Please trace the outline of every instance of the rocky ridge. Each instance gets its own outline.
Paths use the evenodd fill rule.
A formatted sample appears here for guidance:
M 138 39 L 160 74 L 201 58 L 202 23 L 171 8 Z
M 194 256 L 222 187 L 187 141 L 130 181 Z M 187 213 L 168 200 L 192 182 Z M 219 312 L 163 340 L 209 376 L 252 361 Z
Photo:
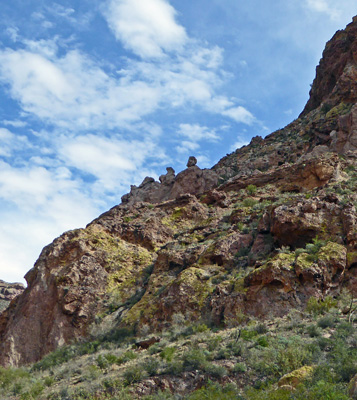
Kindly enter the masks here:
M 357 18 L 333 37 L 326 47 L 310 93 L 310 99 L 300 117 L 284 128 L 264 138 L 254 137 L 250 144 L 225 157 L 211 169 L 199 169 L 194 158 L 190 158 L 186 169 L 178 174 L 170 167 L 158 182 L 149 177 L 123 197 L 122 203 L 100 216 L 85 228 L 66 232 L 43 250 L 33 269 L 26 274 L 28 286 L 0 316 L 0 364 L 16 366 L 35 362 L 59 346 L 77 339 L 104 334 L 124 327 L 139 332 L 154 332 L 169 327 L 176 315 L 183 315 L 187 321 L 203 320 L 213 325 L 228 325 L 232 322 L 251 317 L 284 316 L 292 308 L 303 309 L 310 298 L 324 299 L 327 295 L 335 296 L 344 288 L 355 294 L 357 286 L 357 89 Z

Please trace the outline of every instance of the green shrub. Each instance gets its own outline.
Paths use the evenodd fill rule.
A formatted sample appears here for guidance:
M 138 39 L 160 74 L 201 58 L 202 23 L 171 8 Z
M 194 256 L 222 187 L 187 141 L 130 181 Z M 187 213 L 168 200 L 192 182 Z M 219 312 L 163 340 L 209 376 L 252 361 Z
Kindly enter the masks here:
M 256 332 L 259 334 L 264 334 L 268 332 L 268 328 L 267 327 L 264 323 L 262 323 L 258 324 L 255 328 Z
M 244 207 L 252 207 L 258 203 L 259 202 L 255 199 L 251 198 L 245 198 L 242 203 Z
M 247 186 L 246 189 L 247 193 L 251 196 L 252 196 L 256 193 L 257 189 L 257 187 L 255 185 L 251 184 Z
M 258 335 L 258 332 L 255 330 L 242 329 L 241 332 L 241 338 L 244 340 L 251 340 Z
M 269 346 L 269 342 L 267 337 L 266 336 L 262 336 L 257 339 L 257 344 L 262 347 L 267 347 Z
M 129 366 L 125 371 L 123 375 L 124 379 L 125 385 L 130 385 L 134 383 L 139 382 L 147 376 L 147 374 L 143 366 L 141 365 L 136 365 L 134 366 Z
M 312 337 L 312 338 L 321 336 L 321 334 L 320 330 L 318 326 L 314 324 L 307 326 L 306 330 L 310 337 Z
M 198 349 L 193 349 L 184 353 L 182 358 L 183 360 L 183 366 L 184 366 L 186 370 L 201 369 L 203 369 L 202 368 L 206 362 L 206 356 L 202 350 Z
M 208 349 L 210 351 L 211 351 L 215 350 L 218 346 L 223 340 L 224 339 L 220 336 L 218 335 L 211 338 L 207 341 Z
M 233 372 L 238 373 L 245 373 L 247 370 L 247 368 L 245 364 L 243 363 L 236 363 L 236 364 L 233 369 Z
M 238 400 L 243 400 L 238 391 L 233 385 L 229 385 L 223 386 L 216 384 L 210 382 L 207 387 L 202 388 L 195 391 L 188 396 L 187 395 L 187 400 L 233 400 L 231 399 Z
M 217 378 L 221 378 L 227 375 L 228 374 L 227 370 L 223 366 L 219 366 L 212 363 L 205 363 L 203 369 L 204 371 L 212 376 Z
M 169 362 L 171 362 L 176 351 L 176 348 L 174 347 L 166 347 L 161 351 L 160 356 L 161 358 Z
M 337 306 L 337 300 L 333 299 L 331 296 L 327 296 L 325 299 L 321 300 L 314 297 L 311 297 L 308 301 L 306 308 L 306 311 L 314 315 L 323 314 L 327 312 L 332 308 Z
M 332 315 L 326 315 L 324 316 L 318 320 L 318 326 L 323 329 L 330 328 L 334 327 L 336 324 L 336 318 Z
M 346 338 L 352 335 L 355 331 L 355 329 L 352 324 L 346 321 L 342 321 L 337 327 L 336 336 L 343 338 Z
M 118 356 L 116 363 L 120 365 L 121 364 L 128 362 L 128 361 L 136 359 L 138 357 L 136 353 L 134 351 L 130 350 L 127 351 L 123 353 L 119 358 Z
M 150 377 L 151 376 L 157 375 L 160 366 L 160 362 L 156 359 L 150 358 L 144 362 L 143 367 Z

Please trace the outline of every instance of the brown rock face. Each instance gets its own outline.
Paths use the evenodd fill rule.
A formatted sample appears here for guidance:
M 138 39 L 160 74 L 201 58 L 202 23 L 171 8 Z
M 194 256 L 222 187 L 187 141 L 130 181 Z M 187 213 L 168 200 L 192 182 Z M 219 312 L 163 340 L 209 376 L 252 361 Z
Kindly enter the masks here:
M 0 281 L 0 312 L 4 310 L 14 298 L 21 294 L 24 290 L 25 289 L 23 284 L 19 283 L 7 283 L 1 280 Z
M 311 93 L 311 97 L 301 117 L 286 127 L 264 138 L 254 137 L 250 144 L 225 157 L 211 169 L 199 169 L 195 157 L 190 158 L 186 169 L 178 174 L 171 168 L 156 181 L 149 177 L 122 198 L 122 203 L 103 214 L 83 229 L 65 233 L 44 249 L 34 267 L 26 276 L 28 286 L 24 292 L 12 300 L 8 308 L 0 314 L 0 365 L 20 365 L 34 362 L 59 346 L 77 339 L 110 333 L 119 328 L 129 328 L 138 331 L 154 332 L 171 325 L 172 320 L 202 321 L 219 325 L 235 323 L 250 316 L 265 318 L 269 315 L 283 316 L 293 308 L 304 309 L 311 296 L 321 299 L 328 295 L 335 296 L 344 288 L 357 295 L 357 139 L 356 66 L 357 22 L 355 18 L 345 31 L 339 31 L 327 45 Z

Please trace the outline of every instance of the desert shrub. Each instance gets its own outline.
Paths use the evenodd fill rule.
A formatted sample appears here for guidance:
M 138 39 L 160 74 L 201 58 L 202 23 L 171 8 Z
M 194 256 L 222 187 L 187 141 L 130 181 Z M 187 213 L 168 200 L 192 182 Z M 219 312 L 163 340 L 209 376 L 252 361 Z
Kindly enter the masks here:
M 256 342 L 259 346 L 263 347 L 267 347 L 269 346 L 269 342 L 267 337 L 266 336 L 262 336 L 258 338 Z
M 186 370 L 201 369 L 203 369 L 202 368 L 206 362 L 206 356 L 202 350 L 198 349 L 193 349 L 185 352 L 182 357 L 183 361 L 183 366 L 184 366 Z
M 245 373 L 247 370 L 247 366 L 243 363 L 236 363 L 234 367 L 233 368 L 233 372 L 238 373 Z
M 336 324 L 336 318 L 332 315 L 326 315 L 319 319 L 317 325 L 321 328 L 323 329 L 330 328 L 334 327 Z
M 171 362 L 173 358 L 175 351 L 176 353 L 176 348 L 174 347 L 166 347 L 161 351 L 160 356 L 161 358 L 169 362 Z
M 0 367 L 0 387 L 4 389 L 6 389 L 13 385 L 14 383 L 29 380 L 30 378 L 30 374 L 25 369 L 19 368 L 18 369 L 12 368 L 6 368 Z
M 124 352 L 124 354 L 119 357 L 118 357 L 116 362 L 119 364 L 122 364 L 131 360 L 133 360 L 137 358 L 138 357 L 136 353 L 134 351 L 130 350 L 127 350 L 129 351 Z
M 118 343 L 122 344 L 129 341 L 134 338 L 134 333 L 133 329 L 125 328 L 116 328 L 104 335 L 101 339 L 102 342 L 107 342 Z
M 337 337 L 346 338 L 352 335 L 355 331 L 355 330 L 352 324 L 346 321 L 342 321 L 337 327 L 336 334 Z
M 160 362 L 156 359 L 152 358 L 150 358 L 143 363 L 143 367 L 150 377 L 151 376 L 157 375 L 160 366 Z
M 258 332 L 254 329 L 242 329 L 241 332 L 241 338 L 244 340 L 251 340 L 258 335 Z
M 219 360 L 229 359 L 231 357 L 232 353 L 230 349 L 228 347 L 224 346 L 217 351 L 214 356 L 214 359 Z
M 161 342 L 157 343 L 156 343 L 149 347 L 148 352 L 151 355 L 156 354 L 161 352 L 164 346 L 165 345 Z
M 206 363 L 205 365 L 204 363 L 203 369 L 206 373 L 211 375 L 212 376 L 217 378 L 221 378 L 227 375 L 228 373 L 226 369 L 222 366 L 216 365 L 212 363 Z
M 308 301 L 306 308 L 306 311 L 314 315 L 323 314 L 329 311 L 333 308 L 337 306 L 337 300 L 333 299 L 331 296 L 327 296 L 325 299 L 321 300 L 314 297 L 311 297 Z
M 234 356 L 238 356 L 242 355 L 244 347 L 244 346 L 242 343 L 238 342 L 235 340 L 231 341 L 227 344 L 227 347 Z
M 255 328 L 256 332 L 259 334 L 264 334 L 268 332 L 268 328 L 267 327 L 264 323 L 262 323 L 258 324 Z
M 166 364 L 165 373 L 174 375 L 178 375 L 184 371 L 184 366 L 182 361 L 180 360 L 174 360 Z
M 188 396 L 187 395 L 187 400 L 233 400 L 231 399 L 239 400 L 243 400 L 235 386 L 231 385 L 222 386 L 218 384 L 214 384 L 210 382 L 206 387 L 197 390 L 192 393 Z
M 125 370 L 123 375 L 124 379 L 125 385 L 130 385 L 134 383 L 139 382 L 147 376 L 147 374 L 143 366 L 141 365 L 136 365 L 134 366 L 130 366 Z
M 251 198 L 245 198 L 242 203 L 244 207 L 252 207 L 258 203 L 259 202 L 255 199 Z
M 109 353 L 104 355 L 100 355 L 96 358 L 96 362 L 99 368 L 104 369 L 108 368 L 110 366 L 115 363 L 118 363 L 118 358 L 114 355 Z
M 208 347 L 208 350 L 211 351 L 215 350 L 218 346 L 223 340 L 223 338 L 219 335 L 213 337 L 208 339 L 207 343 Z
M 319 337 L 317 341 L 317 343 L 320 348 L 320 349 L 325 351 L 332 346 L 332 342 L 331 339 L 322 337 Z
M 247 186 L 246 189 L 247 194 L 251 196 L 255 194 L 257 190 L 257 187 L 255 185 L 251 184 Z
M 312 338 L 321 336 L 321 334 L 320 330 L 318 326 L 314 324 L 310 324 L 312 325 L 307 326 L 306 330 L 309 336 L 312 337 Z
M 279 377 L 285 374 L 310 363 L 312 359 L 312 354 L 298 337 L 294 337 L 288 340 L 279 340 L 279 338 L 271 341 L 270 346 L 266 348 L 256 348 L 251 350 L 250 357 L 246 360 L 252 368 L 262 374 L 269 377 Z
M 337 379 L 344 382 L 348 382 L 357 372 L 357 348 L 353 347 L 349 347 L 345 341 L 341 339 L 334 340 L 334 345 L 328 356 L 328 360 L 329 364 L 337 375 Z
M 45 388 L 42 382 L 38 381 L 34 383 L 33 383 L 29 390 L 21 394 L 20 399 L 23 400 L 33 400 L 38 399 L 40 395 L 43 391 Z
M 160 391 L 153 395 L 146 396 L 142 399 L 145 400 L 176 400 L 177 398 L 176 396 L 172 394 L 169 390 L 165 391 Z

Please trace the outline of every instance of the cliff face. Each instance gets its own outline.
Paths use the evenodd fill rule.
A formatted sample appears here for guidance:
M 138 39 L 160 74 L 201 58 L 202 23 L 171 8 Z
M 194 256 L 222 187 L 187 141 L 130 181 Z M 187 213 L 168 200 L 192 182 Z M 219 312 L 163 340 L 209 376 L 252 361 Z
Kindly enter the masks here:
M 99 217 L 83 229 L 67 232 L 44 249 L 34 267 L 26 276 L 28 287 L 0 316 L 0 362 L 4 365 L 20 365 L 36 361 L 55 348 L 72 340 L 128 327 L 138 331 L 158 330 L 168 326 L 175 314 L 184 314 L 187 320 L 204 320 L 217 325 L 227 324 L 246 315 L 264 318 L 270 315 L 285 315 L 291 307 L 304 308 L 309 298 L 338 294 L 344 286 L 353 292 L 357 292 L 357 129 L 356 68 L 357 18 L 343 31 L 339 31 L 327 45 L 311 91 L 311 97 L 299 119 L 264 139 L 257 137 L 248 145 L 225 157 L 210 170 L 201 170 L 191 157 L 187 169 L 176 175 L 170 167 L 157 183 L 150 177 L 123 198 L 122 203 Z

